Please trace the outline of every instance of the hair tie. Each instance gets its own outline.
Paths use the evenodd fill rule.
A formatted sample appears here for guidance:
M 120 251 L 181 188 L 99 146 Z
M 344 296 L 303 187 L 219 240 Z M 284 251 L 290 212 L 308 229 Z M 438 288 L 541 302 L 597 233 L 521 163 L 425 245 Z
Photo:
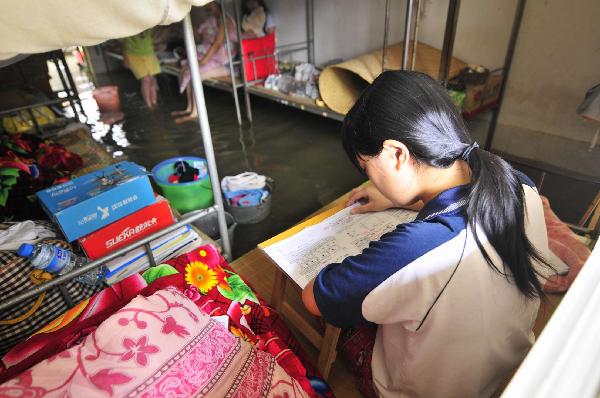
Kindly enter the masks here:
M 471 153 L 474 149 L 479 148 L 479 146 L 477 142 L 474 142 L 465 148 L 460 156 L 462 160 L 467 161 Z

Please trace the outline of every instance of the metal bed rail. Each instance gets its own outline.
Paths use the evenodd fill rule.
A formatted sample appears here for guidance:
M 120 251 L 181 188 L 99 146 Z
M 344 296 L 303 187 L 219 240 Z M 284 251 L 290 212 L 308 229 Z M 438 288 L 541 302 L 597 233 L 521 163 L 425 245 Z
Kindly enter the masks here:
M 63 88 L 62 91 L 54 92 L 56 95 L 64 91 L 65 97 L 35 103 L 3 110 L 0 110 L 0 115 L 12 114 L 23 110 L 27 111 L 37 132 L 42 134 L 42 129 L 39 125 L 33 112 L 34 108 L 42 106 L 60 104 L 68 102 L 73 112 L 74 117 L 79 121 L 79 113 L 87 118 L 82 106 L 78 91 L 74 82 L 73 78 L 62 50 L 57 50 L 49 53 L 48 59 L 54 63 L 55 67 Z M 9 66 L 16 67 L 20 74 L 24 85 L 28 85 L 27 79 L 18 63 Z
M 79 268 L 32 289 L 24 293 L 12 296 L 0 303 L 0 310 L 6 309 L 17 304 L 23 300 L 29 299 L 54 287 L 59 287 L 64 283 L 97 268 L 107 262 L 127 253 L 133 249 L 144 246 L 151 263 L 155 263 L 149 244 L 153 240 L 165 235 L 183 226 L 188 225 L 211 213 L 216 210 L 220 235 L 222 240 L 223 248 L 226 258 L 231 259 L 231 247 L 225 215 L 223 199 L 217 169 L 211 133 L 198 63 L 190 63 L 191 82 L 198 113 L 198 119 L 211 181 L 215 205 L 209 209 L 190 214 L 174 224 L 121 249 L 115 251 L 99 259 L 94 260 Z M 196 49 L 190 13 L 183 19 L 185 49 L 189 59 L 196 55 Z
M 12 296 L 0 302 L 0 311 L 7 309 L 23 301 L 34 297 L 55 287 L 59 287 L 77 277 L 95 269 L 110 261 L 128 253 L 133 250 L 143 246 L 146 250 L 146 255 L 149 259 L 151 266 L 157 265 L 153 253 L 150 247 L 150 243 L 154 240 L 162 237 L 182 227 L 190 224 L 216 211 L 216 205 L 203 211 L 195 212 L 189 216 L 182 216 L 181 220 L 172 225 L 127 246 L 113 252 L 99 259 L 91 261 L 85 265 L 66 274 L 58 276 L 50 281 L 35 287 L 24 293 Z

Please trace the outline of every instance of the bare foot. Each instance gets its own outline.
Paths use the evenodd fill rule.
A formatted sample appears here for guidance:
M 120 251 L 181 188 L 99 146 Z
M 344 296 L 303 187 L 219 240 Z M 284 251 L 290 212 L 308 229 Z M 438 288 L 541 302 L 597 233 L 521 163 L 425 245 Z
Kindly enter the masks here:
M 176 111 L 171 112 L 171 116 L 173 117 L 186 116 L 190 114 L 191 112 L 192 111 L 188 109 L 184 109 L 186 110 Z
M 181 124 L 193 121 L 197 121 L 198 116 L 196 115 L 198 114 L 190 114 L 190 115 L 179 117 L 175 119 L 175 123 L 177 124 Z

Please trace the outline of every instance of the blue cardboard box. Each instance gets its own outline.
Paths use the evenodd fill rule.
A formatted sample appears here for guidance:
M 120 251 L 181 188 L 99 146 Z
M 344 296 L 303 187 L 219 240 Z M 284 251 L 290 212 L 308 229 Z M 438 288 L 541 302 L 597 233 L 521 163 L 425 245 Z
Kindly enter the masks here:
M 42 204 L 45 211 L 60 227 L 69 242 L 80 238 L 155 202 L 154 194 L 145 169 L 135 163 L 127 162 L 122 162 L 74 179 L 65 183 L 37 192 L 38 197 Z

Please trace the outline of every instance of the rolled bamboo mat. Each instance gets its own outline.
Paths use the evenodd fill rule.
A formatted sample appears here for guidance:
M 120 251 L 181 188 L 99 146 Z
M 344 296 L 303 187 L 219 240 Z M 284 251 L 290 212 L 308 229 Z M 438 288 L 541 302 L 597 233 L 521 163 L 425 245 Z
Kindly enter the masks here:
M 382 49 L 338 64 L 326 67 L 321 73 L 319 80 L 319 88 L 321 97 L 327 106 L 338 113 L 346 114 L 357 100 L 361 93 L 382 71 Z M 418 42 L 415 70 L 425 73 L 436 79 L 438 78 L 441 59 L 441 51 L 425 44 Z M 402 42 L 386 48 L 385 66 L 386 70 L 397 70 L 401 68 L 402 56 Z M 457 75 L 461 69 L 468 65 L 459 59 L 453 58 L 450 65 L 449 78 Z M 409 59 L 412 59 L 412 41 L 409 52 Z

